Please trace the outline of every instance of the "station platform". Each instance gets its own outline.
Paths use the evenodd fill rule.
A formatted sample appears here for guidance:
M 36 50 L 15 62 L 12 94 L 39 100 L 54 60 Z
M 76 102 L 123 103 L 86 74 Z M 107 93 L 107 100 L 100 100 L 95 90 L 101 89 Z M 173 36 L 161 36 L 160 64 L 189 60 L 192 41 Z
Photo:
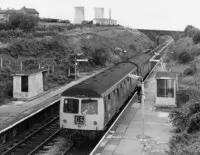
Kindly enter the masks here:
M 145 89 L 144 114 L 145 116 L 143 120 L 142 114 L 142 106 L 140 103 L 136 103 L 132 100 L 131 107 L 127 112 L 124 117 L 120 122 L 116 130 L 112 131 L 100 144 L 98 149 L 101 150 L 99 154 L 104 155 L 165 155 L 169 148 L 168 143 L 172 134 L 173 127 L 169 121 L 168 115 L 169 113 L 160 109 L 158 110 L 155 106 L 156 81 L 155 76 L 155 71 L 154 71 L 145 83 Z M 143 122 L 144 120 L 144 131 L 143 128 Z M 158 68 L 154 70 L 159 70 Z
M 31 115 L 33 115 L 38 112 L 54 103 L 60 99 L 60 95 L 63 91 L 72 86 L 104 70 L 103 68 L 102 70 L 96 71 L 88 75 L 87 74 L 81 75 L 80 79 L 77 80 L 67 84 L 58 88 L 51 89 L 50 91 L 46 92 L 42 95 L 30 101 L 13 101 L 4 105 L 1 105 L 0 108 L 0 133 L 1 133 L 9 128 L 22 121 Z

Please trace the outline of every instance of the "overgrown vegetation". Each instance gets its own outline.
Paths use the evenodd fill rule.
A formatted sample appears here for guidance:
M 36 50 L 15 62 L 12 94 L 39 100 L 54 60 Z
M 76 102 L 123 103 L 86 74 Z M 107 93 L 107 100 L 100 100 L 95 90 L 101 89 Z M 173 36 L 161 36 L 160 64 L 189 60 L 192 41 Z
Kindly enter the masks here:
M 91 22 L 84 21 L 82 25 L 74 25 L 73 30 L 65 30 L 61 33 L 58 33 L 52 26 L 51 28 L 47 26 L 44 30 L 35 31 L 35 25 L 28 30 L 27 27 L 23 27 L 20 23 L 19 16 L 10 23 L 3 23 L 6 24 L 10 24 L 9 28 L 2 27 L 3 30 L 0 30 L 0 42 L 8 44 L 5 48 L 0 48 L 0 57 L 4 60 L 3 65 L 3 71 L 7 70 L 10 72 L 18 71 L 22 68 L 23 71 L 25 71 L 42 67 L 49 69 L 49 71 L 44 80 L 44 89 L 47 90 L 67 83 L 72 80 L 68 76 L 69 68 L 73 74 L 74 69 L 75 59 L 77 58 L 77 54 L 83 53 L 83 58 L 87 58 L 89 62 L 79 62 L 78 66 L 77 66 L 80 72 L 90 72 L 98 68 L 102 68 L 120 61 L 147 49 L 154 47 L 153 42 L 148 37 L 143 34 L 139 34 L 137 30 L 127 30 L 123 28 L 113 28 L 113 26 L 100 26 L 96 29 L 94 25 L 90 28 Z M 6 100 L 9 96 L 6 91 L 2 91 L 2 100 Z M 13 81 L 5 81 L 7 87 L 1 89 L 5 90 L 8 86 L 11 90 L 10 83 Z M 46 19 L 46 23 L 49 20 L 50 25 L 53 19 Z M 22 23 L 26 23 L 25 17 Z M 66 22 L 60 24 L 70 24 Z M 10 76 L 10 73 L 5 75 Z M 122 49 L 119 51 L 115 49 Z
M 13 85 L 11 73 L 10 71 L 6 69 L 7 70 L 4 70 L 0 71 L 0 103 L 4 103 L 7 99 L 11 99 L 13 95 Z
M 174 128 L 175 134 L 170 140 L 169 144 L 170 148 L 169 155 L 188 154 L 186 155 L 200 154 L 199 139 L 200 141 L 200 101 L 199 82 L 200 78 L 199 77 L 200 67 L 199 63 L 200 45 L 200 30 L 190 25 L 185 28 L 184 36 L 175 42 L 174 43 L 169 50 L 168 55 L 168 61 L 171 62 L 171 68 L 175 71 L 180 73 L 179 81 L 179 85 L 182 89 L 178 91 L 176 100 L 177 108 L 170 113 L 169 117 Z
M 191 154 L 191 155 L 195 153 L 199 154 L 200 152 L 200 147 L 196 147 L 200 137 L 199 138 L 200 128 L 200 93 L 194 90 L 186 90 L 184 91 L 183 91 L 179 99 L 181 99 L 182 100 L 177 103 L 178 108 L 175 110 L 171 112 L 169 116 L 172 124 L 175 128 L 175 130 L 177 134 L 172 137 L 170 141 L 170 154 L 174 155 L 179 154 Z
M 38 23 L 39 19 L 37 16 L 30 15 L 22 13 L 13 13 L 9 15 L 9 21 L 5 23 L 1 23 L 0 26 L 0 30 L 15 30 L 19 29 L 25 32 L 29 32 L 34 31 Z

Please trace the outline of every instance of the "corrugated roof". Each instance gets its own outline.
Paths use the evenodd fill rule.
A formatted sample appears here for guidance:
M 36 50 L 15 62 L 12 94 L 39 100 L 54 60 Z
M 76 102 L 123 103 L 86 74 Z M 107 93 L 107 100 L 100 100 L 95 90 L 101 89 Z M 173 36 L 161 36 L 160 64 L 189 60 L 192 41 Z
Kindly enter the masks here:
M 156 74 L 155 78 L 158 79 L 165 78 L 176 79 L 178 74 L 179 73 L 173 72 L 156 72 Z
M 41 72 L 47 71 L 49 69 L 31 69 L 33 70 L 23 71 L 17 71 L 12 74 L 13 75 L 29 75 Z

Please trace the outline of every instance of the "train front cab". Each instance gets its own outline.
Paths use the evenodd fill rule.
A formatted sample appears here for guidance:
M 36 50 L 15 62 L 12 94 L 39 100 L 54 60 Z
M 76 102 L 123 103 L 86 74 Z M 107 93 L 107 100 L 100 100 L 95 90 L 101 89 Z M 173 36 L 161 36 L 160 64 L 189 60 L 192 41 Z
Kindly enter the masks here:
M 103 119 L 104 113 L 103 109 L 104 109 L 103 103 L 103 99 L 101 98 L 85 98 L 65 97 L 61 97 L 60 114 L 60 127 L 65 129 L 82 130 L 102 130 L 103 128 Z

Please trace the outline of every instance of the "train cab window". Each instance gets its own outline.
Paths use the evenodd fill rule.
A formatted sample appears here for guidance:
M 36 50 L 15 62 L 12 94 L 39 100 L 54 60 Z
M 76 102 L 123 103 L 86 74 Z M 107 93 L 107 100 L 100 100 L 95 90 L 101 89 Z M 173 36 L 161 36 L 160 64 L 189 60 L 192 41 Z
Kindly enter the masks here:
M 78 113 L 79 109 L 79 100 L 77 99 L 64 99 L 64 103 L 63 112 L 66 113 Z
M 86 114 L 91 115 L 98 114 L 98 107 L 97 100 L 85 99 L 83 99 L 81 103 L 81 112 L 82 114 Z

